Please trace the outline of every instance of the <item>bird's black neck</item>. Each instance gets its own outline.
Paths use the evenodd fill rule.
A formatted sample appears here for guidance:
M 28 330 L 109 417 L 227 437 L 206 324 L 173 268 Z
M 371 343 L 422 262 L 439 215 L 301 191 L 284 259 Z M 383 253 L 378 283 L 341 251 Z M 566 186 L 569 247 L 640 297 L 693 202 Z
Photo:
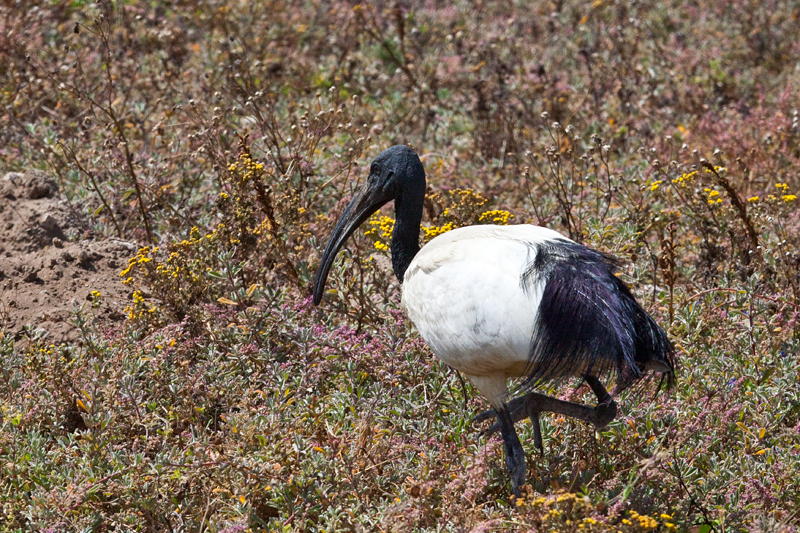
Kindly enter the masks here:
M 395 199 L 396 220 L 392 236 L 391 251 L 393 270 L 398 280 L 402 283 L 407 269 L 414 257 L 420 249 L 419 242 L 419 237 L 424 199 L 424 180 L 421 191 L 404 191 L 403 195 L 398 195 Z

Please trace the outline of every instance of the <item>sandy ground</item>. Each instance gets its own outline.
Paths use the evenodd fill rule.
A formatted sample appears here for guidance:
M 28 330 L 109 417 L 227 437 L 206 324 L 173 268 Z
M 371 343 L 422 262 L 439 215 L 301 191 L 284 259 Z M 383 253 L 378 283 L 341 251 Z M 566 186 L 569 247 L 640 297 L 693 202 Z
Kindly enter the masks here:
M 136 250 L 135 244 L 113 239 L 101 240 L 82 240 L 89 223 L 59 193 L 56 181 L 41 171 L 31 171 L 24 173 L 7 173 L 0 181 L 0 330 L 21 339 L 26 326 L 39 329 L 52 344 L 77 340 L 77 329 L 72 322 L 75 307 L 83 307 L 93 323 L 99 326 L 109 325 L 124 318 L 123 311 L 130 298 L 130 290 L 120 282 L 119 273 Z M 94 290 L 100 293 L 99 299 L 92 295 Z

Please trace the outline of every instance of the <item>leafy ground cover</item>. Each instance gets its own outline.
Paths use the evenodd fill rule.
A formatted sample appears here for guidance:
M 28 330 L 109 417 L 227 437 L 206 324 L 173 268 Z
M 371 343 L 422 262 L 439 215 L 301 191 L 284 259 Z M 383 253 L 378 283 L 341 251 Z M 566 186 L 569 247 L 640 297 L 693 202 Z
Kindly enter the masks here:
M 800 419 L 798 173 L 800 158 L 800 11 L 793 2 L 377 2 L 130 2 L 25 3 L 0 10 L 0 171 L 44 170 L 90 222 L 79 237 L 137 243 L 129 260 L 113 273 L 131 295 L 120 321 L 100 322 L 101 290 L 72 314 L 77 340 L 61 343 L 36 328 L 0 336 L 0 529 L 11 531 L 494 531 L 797 530 L 800 519 Z M 335 264 L 322 308 L 310 305 L 310 281 L 328 232 L 373 156 L 395 143 L 412 143 L 426 164 L 429 184 L 423 240 L 466 223 L 538 223 L 625 260 L 621 275 L 679 347 L 682 362 L 675 390 L 656 395 L 653 388 L 623 393 L 619 418 L 601 432 L 566 418 L 544 417 L 544 455 L 529 449 L 529 497 L 511 506 L 500 441 L 482 438 L 468 420 L 487 406 L 457 374 L 438 363 L 399 310 L 399 289 L 386 259 L 392 209 L 380 213 Z M 588 391 L 569 384 L 549 393 L 590 402 Z M 522 424 L 522 439 L 530 444 L 530 428 Z

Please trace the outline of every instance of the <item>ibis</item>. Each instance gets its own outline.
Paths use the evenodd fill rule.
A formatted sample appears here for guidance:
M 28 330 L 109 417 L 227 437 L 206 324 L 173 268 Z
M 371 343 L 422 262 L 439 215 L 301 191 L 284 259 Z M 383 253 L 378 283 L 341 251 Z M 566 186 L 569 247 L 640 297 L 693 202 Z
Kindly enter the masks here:
M 547 411 L 579 419 L 602 428 L 616 417 L 617 409 L 613 396 L 655 371 L 672 382 L 678 357 L 666 334 L 637 302 L 628 287 L 615 275 L 619 264 L 610 256 L 577 243 L 552 230 L 531 225 L 483 225 L 463 227 L 441 234 L 420 249 L 419 240 L 427 178 L 421 160 L 410 147 L 399 145 L 388 148 L 372 161 L 366 183 L 355 195 L 335 225 L 321 259 L 314 281 L 313 302 L 318 306 L 335 256 L 354 231 L 382 206 L 394 199 L 396 217 L 390 247 L 393 270 L 402 287 L 402 301 L 405 311 L 435 355 L 446 364 L 467 376 L 494 408 L 474 418 L 479 421 L 497 418 L 490 430 L 501 432 L 513 493 L 519 498 L 526 471 L 524 452 L 514 424 L 527 417 L 532 421 L 536 448 L 543 449 L 538 414 Z M 584 379 L 598 399 L 595 407 L 558 399 L 535 391 L 543 384 L 572 377 Z M 600 380 L 613 377 L 615 385 L 611 394 Z M 522 378 L 510 392 L 508 381 L 513 378 Z

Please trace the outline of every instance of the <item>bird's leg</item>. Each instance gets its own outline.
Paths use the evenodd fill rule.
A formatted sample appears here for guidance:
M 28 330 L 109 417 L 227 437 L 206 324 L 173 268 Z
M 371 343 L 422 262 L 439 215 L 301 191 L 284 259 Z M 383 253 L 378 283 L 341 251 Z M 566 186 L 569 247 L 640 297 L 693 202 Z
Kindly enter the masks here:
M 534 444 L 539 451 L 543 453 L 543 445 L 540 425 L 539 420 L 539 412 L 535 411 L 528 411 L 526 407 L 526 396 L 522 396 L 513 399 L 506 404 L 514 423 L 519 421 L 528 416 L 533 427 L 534 435 Z M 471 419 L 470 424 L 476 424 L 497 416 L 497 412 L 492 408 L 477 415 Z M 500 429 L 499 422 L 494 424 L 481 434 L 491 435 Z
M 576 403 L 570 402 L 533 392 L 524 395 L 525 403 L 525 409 L 514 418 L 520 420 L 530 413 L 551 412 L 578 419 L 588 422 L 600 428 L 607 424 L 605 417 L 599 417 L 595 408 Z
M 525 462 L 524 452 L 516 431 L 507 405 L 504 404 L 501 409 L 496 410 L 498 422 L 505 447 L 506 459 L 506 464 L 510 475 L 513 492 L 516 498 L 521 498 L 520 488 L 525 482 L 526 467 Z
M 540 453 L 543 453 L 543 444 L 541 431 L 539 417 L 539 412 L 535 411 L 528 412 L 529 419 L 532 425 L 533 429 L 534 445 L 538 449 Z
M 598 404 L 595 408 L 597 419 L 596 425 L 598 429 L 604 427 L 616 417 L 617 409 L 616 403 L 602 384 L 597 377 L 591 376 L 586 376 L 585 379 L 597 397 Z
M 587 377 L 587 381 L 595 393 L 600 403 L 597 407 L 591 407 L 550 397 L 536 392 L 531 392 L 508 403 L 511 419 L 514 424 L 527 417 L 531 417 L 531 413 L 535 413 L 538 421 L 538 414 L 544 412 L 551 412 L 578 419 L 593 424 L 597 429 L 601 429 L 616 417 L 616 404 L 596 377 Z M 499 424 L 495 424 L 482 433 L 490 435 L 501 429 Z M 487 413 L 494 413 L 493 409 L 486 413 L 482 413 L 474 418 L 473 422 L 479 422 L 488 418 Z M 536 433 L 538 424 L 531 418 Z
M 524 416 L 517 418 L 517 411 L 524 407 L 525 403 L 525 396 L 521 396 L 513 399 L 505 404 L 506 405 L 515 422 L 521 420 Z M 476 424 L 496 417 L 497 413 L 495 409 L 489 409 L 477 415 L 471 419 L 470 424 Z

